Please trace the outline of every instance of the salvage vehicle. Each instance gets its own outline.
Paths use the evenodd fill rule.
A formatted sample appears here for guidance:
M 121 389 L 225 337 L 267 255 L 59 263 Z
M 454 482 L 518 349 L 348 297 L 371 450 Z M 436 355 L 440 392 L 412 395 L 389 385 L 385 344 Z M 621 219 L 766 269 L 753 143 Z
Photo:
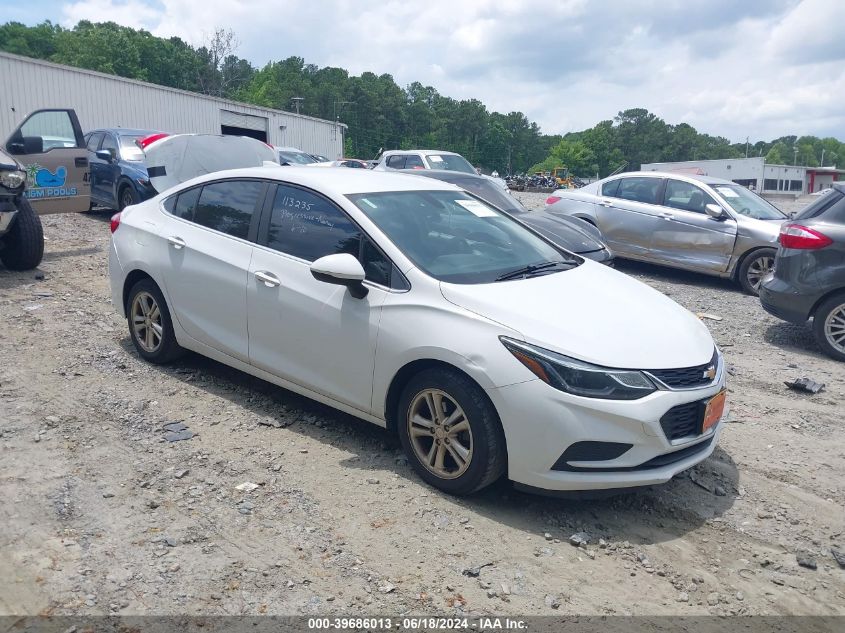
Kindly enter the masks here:
M 91 204 L 117 210 L 152 197 L 157 193 L 151 185 L 144 161 L 144 154 L 138 142 L 160 132 L 138 129 L 113 128 L 92 130 L 84 136 L 89 155 L 91 194 Z
M 278 160 L 281 165 L 314 165 L 320 162 L 326 162 L 318 160 L 315 156 L 293 147 L 273 147 L 278 153 Z
M 568 251 L 608 265 L 613 265 L 613 254 L 604 242 L 598 228 L 587 222 L 574 217 L 542 211 L 529 212 L 507 189 L 503 189 L 488 179 L 481 176 L 459 172 L 436 170 L 419 170 L 414 175 L 432 178 L 451 183 L 480 198 L 492 206 L 513 216 L 562 248 Z
M 378 170 L 418 170 L 431 169 L 449 171 L 475 175 L 480 175 L 478 171 L 460 154 L 453 152 L 438 150 L 390 150 L 381 152 L 373 169 Z M 508 189 L 504 179 L 481 174 L 481 176 L 494 182 L 504 189 Z
M 782 225 L 779 239 L 780 247 L 776 256 L 773 274 L 762 282 L 760 297 L 763 308 L 778 318 L 795 323 L 805 323 L 812 318 L 815 339 L 822 350 L 836 360 L 845 361 L 845 184 L 834 182 L 831 192 L 817 199 L 790 221 Z
M 0 259 L 6 267 L 12 270 L 27 270 L 37 267 L 43 257 L 44 243 L 42 224 L 37 214 L 86 211 L 90 203 L 90 188 L 88 180 L 88 163 L 82 134 L 76 114 L 72 109 L 49 109 L 32 112 L 10 135 L 0 153 Z
M 661 483 L 706 458 L 715 448 L 725 407 L 725 364 L 705 324 L 661 293 L 613 269 L 565 251 L 506 214 L 450 184 L 431 179 L 353 169 L 284 169 L 266 166 L 213 173 L 187 180 L 158 196 L 113 216 L 109 260 L 113 305 L 125 318 L 136 353 L 153 364 L 174 361 L 186 348 L 398 433 L 413 468 L 425 482 L 452 494 L 469 494 L 505 476 L 525 487 L 552 490 L 615 488 Z
M 749 294 L 757 296 L 762 279 L 772 270 L 780 227 L 788 217 L 771 204 L 742 185 L 709 176 L 648 171 L 625 173 L 604 179 L 581 188 L 555 191 L 547 201 L 547 210 L 578 217 L 596 225 L 618 257 L 643 261 L 733 279 Z

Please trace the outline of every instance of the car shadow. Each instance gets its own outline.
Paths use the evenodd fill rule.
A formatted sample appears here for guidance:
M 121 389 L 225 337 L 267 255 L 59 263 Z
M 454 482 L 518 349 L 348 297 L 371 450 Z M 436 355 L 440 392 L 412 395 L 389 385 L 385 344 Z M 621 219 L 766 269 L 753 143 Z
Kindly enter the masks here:
M 645 276 L 650 280 L 700 287 L 714 290 L 731 291 L 738 293 L 744 292 L 733 280 L 659 265 L 632 260 L 627 260 L 617 257 L 614 261 L 615 268 L 621 272 L 634 276 L 640 275 Z
M 809 323 L 797 324 L 783 321 L 779 321 L 771 325 L 763 332 L 763 337 L 766 342 L 785 351 L 807 353 L 824 360 L 828 358 L 821 350 L 817 343 Z
M 739 496 L 739 472 L 731 456 L 719 446 L 707 460 L 661 485 L 635 489 L 568 494 L 563 497 L 542 495 L 520 491 L 505 478 L 479 493 L 466 497 L 454 497 L 426 487 L 404 458 L 398 438 L 384 429 L 197 354 L 190 353 L 175 364 L 164 366 L 149 365 L 154 369 L 222 398 L 258 416 L 293 421 L 286 429 L 351 454 L 339 463 L 344 467 L 375 474 L 387 470 L 433 494 L 441 495 L 460 514 L 481 516 L 533 535 L 542 535 L 554 530 L 558 539 L 565 540 L 572 532 L 585 531 L 595 540 L 628 541 L 634 545 L 663 542 L 674 539 L 725 513 Z M 136 363 L 142 363 L 127 336 L 120 344 Z M 271 433 L 277 429 L 260 427 L 259 431 Z

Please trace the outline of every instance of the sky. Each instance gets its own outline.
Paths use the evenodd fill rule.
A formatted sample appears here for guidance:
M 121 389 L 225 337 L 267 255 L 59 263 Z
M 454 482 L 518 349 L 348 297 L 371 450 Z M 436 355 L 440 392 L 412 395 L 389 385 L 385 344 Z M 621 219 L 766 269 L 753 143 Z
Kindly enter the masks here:
M 543 3 L 532 0 L 383 0 L 376 2 L 345 0 L 2 0 L 3 19 L 35 24 L 47 19 L 70 28 L 80 20 L 112 21 L 163 36 L 178 36 L 198 46 L 219 26 L 234 31 L 240 43 L 237 53 L 257 66 L 296 55 L 317 66 L 339 66 L 357 75 L 365 71 L 391 74 L 401 87 L 417 81 L 455 99 L 479 98 L 491 111 L 522 111 L 548 134 L 583 130 L 628 108 L 644 107 L 672 124 L 686 122 L 703 132 L 726 137 L 735 142 L 767 140 L 788 134 L 845 137 L 845 35 L 845 0 L 558 0 Z

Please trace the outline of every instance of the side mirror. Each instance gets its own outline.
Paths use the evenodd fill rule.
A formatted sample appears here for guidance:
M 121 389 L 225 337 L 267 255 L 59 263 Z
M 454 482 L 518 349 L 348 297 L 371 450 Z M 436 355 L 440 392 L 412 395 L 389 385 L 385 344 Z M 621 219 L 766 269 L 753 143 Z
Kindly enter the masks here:
M 20 155 L 40 154 L 44 153 L 43 138 L 39 136 L 16 136 L 8 145 L 9 153 Z
M 722 207 L 717 204 L 710 203 L 705 206 L 705 211 L 707 215 L 714 219 L 719 220 L 723 220 L 728 218 L 728 214 Z
M 106 150 L 102 149 L 95 152 L 95 156 L 100 159 L 107 162 L 111 162 L 115 159 L 111 151 L 112 150 Z
M 357 258 L 350 254 L 342 253 L 322 257 L 313 262 L 310 267 L 311 272 L 315 279 L 327 283 L 346 286 L 352 296 L 357 299 L 362 299 L 368 295 L 368 288 L 362 284 L 366 273 Z

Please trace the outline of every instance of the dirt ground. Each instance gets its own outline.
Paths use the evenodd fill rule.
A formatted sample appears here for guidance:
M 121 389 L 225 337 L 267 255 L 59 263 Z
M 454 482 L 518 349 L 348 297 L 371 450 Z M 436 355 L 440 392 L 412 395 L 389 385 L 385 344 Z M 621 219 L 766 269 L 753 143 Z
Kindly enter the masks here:
M 169 367 L 147 365 L 133 352 L 124 323 L 111 308 L 107 277 L 108 213 L 45 217 L 46 253 L 40 274 L 0 272 L 0 576 L 0 614 L 688 614 L 845 614 L 845 573 L 832 551 L 845 552 L 845 367 L 820 354 L 808 328 L 781 323 L 729 282 L 640 264 L 620 263 L 619 269 L 648 283 L 693 311 L 722 316 L 722 321 L 705 320 L 728 361 L 731 413 L 714 456 L 665 485 L 604 499 L 551 499 L 517 492 L 505 481 L 472 498 L 451 498 L 423 485 L 402 456 L 397 440 L 387 432 L 193 354 Z M 787 390 L 782 381 L 804 376 L 826 383 L 826 390 L 812 397 Z M 182 422 L 194 436 L 170 443 L 164 424 Z M 590 535 L 586 547 L 571 546 L 569 537 L 580 531 Z M 535 207 L 545 196 L 524 196 Z M 237 489 L 244 482 L 257 484 L 253 490 Z

